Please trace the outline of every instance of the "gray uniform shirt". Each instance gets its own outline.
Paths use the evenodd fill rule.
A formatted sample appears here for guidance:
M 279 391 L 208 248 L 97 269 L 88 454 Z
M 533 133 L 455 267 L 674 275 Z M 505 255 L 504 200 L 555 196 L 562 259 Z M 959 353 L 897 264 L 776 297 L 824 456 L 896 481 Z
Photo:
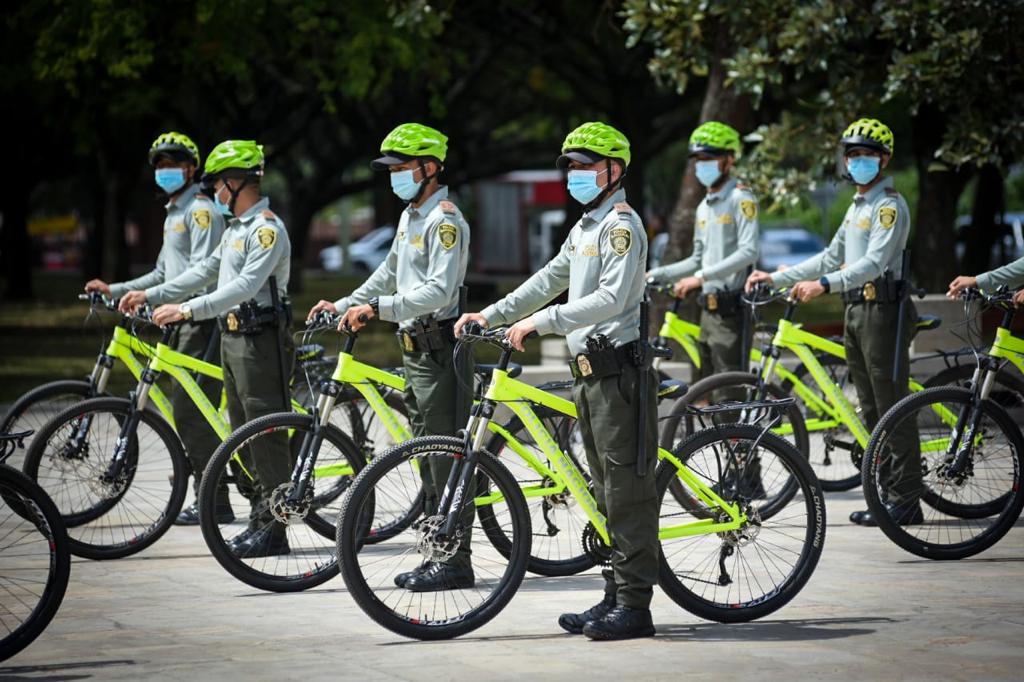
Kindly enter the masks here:
M 977 285 L 979 288 L 990 292 L 1001 285 L 1005 285 L 1011 287 L 1016 287 L 1024 283 L 1024 257 L 994 270 L 981 274 L 977 276 Z
M 163 228 L 163 243 L 153 271 L 134 279 L 110 285 L 111 295 L 118 298 L 133 290 L 145 290 L 147 301 L 152 305 L 181 302 L 196 291 L 169 286 L 172 280 L 207 257 L 219 246 L 224 229 L 224 219 L 211 200 L 200 192 L 198 185 L 192 184 L 165 206 L 167 213 Z
M 240 303 L 253 299 L 262 307 L 272 306 L 269 284 L 270 276 L 276 276 L 279 298 L 285 298 L 290 274 L 290 241 L 283 222 L 269 208 L 269 198 L 263 197 L 242 215 L 229 221 L 219 246 L 210 256 L 175 279 L 171 285 L 193 291 L 202 286 L 217 281 L 217 290 L 189 301 L 194 320 L 210 319 L 233 311 Z
M 731 178 L 719 191 L 707 194 L 697 208 L 692 254 L 684 260 L 654 269 L 648 274 L 657 280 L 669 282 L 700 272 L 704 281 L 703 290 L 707 292 L 733 291 L 741 289 L 747 276 L 747 269 L 757 261 L 759 240 L 758 205 L 755 197 L 748 187 Z
M 903 279 L 901 259 L 910 231 L 910 218 L 908 204 L 895 189 L 891 178 L 885 178 L 864 194 L 857 193 L 845 215 L 842 225 L 827 248 L 822 252 L 782 272 L 771 273 L 772 283 L 777 286 L 789 286 L 799 281 L 818 279 L 823 276 L 828 280 L 831 292 L 836 293 L 858 288 L 882 275 L 888 269 L 896 279 Z
M 469 248 L 469 227 L 458 208 L 448 200 L 448 188 L 443 185 L 418 207 L 408 206 L 400 217 L 397 233 L 386 259 L 364 283 L 349 295 L 334 302 L 340 313 L 352 306 L 365 304 L 375 296 L 379 299 L 379 318 L 406 326 L 418 318 L 432 313 L 439 320 L 457 317 L 459 293 L 467 271 Z
M 481 312 L 490 325 L 510 324 L 530 314 L 539 334 L 566 334 L 569 347 L 574 355 L 584 352 L 586 339 L 597 334 L 606 335 L 616 347 L 637 340 L 639 336 L 639 311 L 644 289 L 644 274 L 647 257 L 647 239 L 641 219 L 625 202 L 625 191 L 618 190 L 598 207 L 582 216 L 554 258 L 509 295 Z M 568 303 L 541 308 L 567 289 Z

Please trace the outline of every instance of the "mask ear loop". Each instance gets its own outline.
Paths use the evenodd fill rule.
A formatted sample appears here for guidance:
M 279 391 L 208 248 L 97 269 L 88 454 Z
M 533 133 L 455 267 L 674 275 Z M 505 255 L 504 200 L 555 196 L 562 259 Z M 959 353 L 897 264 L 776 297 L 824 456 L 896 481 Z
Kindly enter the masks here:
M 598 196 L 584 207 L 584 212 L 587 212 L 599 206 L 605 199 L 609 195 L 620 188 L 622 181 L 625 176 L 625 167 L 623 167 L 623 172 L 619 179 L 613 182 L 611 179 L 611 171 L 612 163 L 610 157 L 605 157 L 606 167 L 605 171 L 608 173 L 608 183 Z
M 427 188 L 429 181 L 438 176 L 440 172 L 440 165 L 434 174 L 428 176 L 425 164 L 422 158 L 418 158 L 418 162 L 419 168 L 423 176 L 419 189 L 414 197 L 409 202 L 410 204 L 414 204 L 418 202 Z

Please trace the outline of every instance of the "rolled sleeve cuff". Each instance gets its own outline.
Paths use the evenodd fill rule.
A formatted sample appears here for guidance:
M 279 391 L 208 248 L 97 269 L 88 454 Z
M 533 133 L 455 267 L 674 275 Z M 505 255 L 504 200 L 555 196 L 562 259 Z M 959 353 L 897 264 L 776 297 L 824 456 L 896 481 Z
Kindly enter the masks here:
M 770 273 L 770 281 L 773 286 L 778 287 L 789 287 L 796 282 L 787 276 L 788 271 L 784 271 L 782 272 L 778 272 Z
M 109 285 L 110 294 L 111 298 L 120 298 L 129 291 L 128 287 L 121 283 L 117 283 Z
M 837 271 L 824 275 L 825 279 L 828 281 L 831 293 L 842 293 L 845 289 L 841 273 Z
M 212 308 L 206 296 L 203 296 L 187 301 L 192 311 L 192 319 L 196 321 L 200 321 L 216 317 L 216 313 Z
M 152 306 L 160 305 L 167 302 L 164 297 L 159 286 L 155 286 L 147 289 L 145 291 L 147 302 Z
M 390 295 L 378 297 L 378 316 L 381 320 L 391 322 L 396 322 L 399 320 L 396 317 L 394 308 L 395 304 L 395 296 Z
M 554 333 L 553 311 L 556 306 L 553 306 L 533 313 L 531 319 L 536 329 L 538 335 L 545 335 Z
M 487 321 L 488 326 L 491 327 L 502 324 L 505 322 L 503 315 L 501 315 L 495 305 L 491 305 L 487 307 L 480 313 Z
M 995 283 L 992 278 L 990 273 L 986 272 L 981 274 L 976 277 L 976 283 L 978 288 L 985 291 L 990 291 L 996 287 Z
M 338 314 L 342 313 L 350 307 L 350 301 L 349 297 L 343 297 L 333 302 Z

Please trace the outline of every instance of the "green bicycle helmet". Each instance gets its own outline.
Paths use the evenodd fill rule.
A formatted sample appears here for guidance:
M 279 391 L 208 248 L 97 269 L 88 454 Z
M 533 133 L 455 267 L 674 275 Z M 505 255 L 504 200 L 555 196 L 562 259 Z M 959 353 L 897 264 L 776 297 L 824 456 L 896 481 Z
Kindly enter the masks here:
M 176 160 L 186 160 L 198 167 L 200 163 L 200 156 L 198 148 L 192 140 L 186 135 L 178 132 L 171 131 L 159 135 L 154 141 L 149 149 L 148 158 L 150 165 L 155 165 L 159 156 L 166 155 Z
M 264 172 L 264 161 L 263 146 L 251 140 L 227 140 L 217 145 L 210 153 L 205 165 L 202 181 L 205 186 L 209 187 L 215 179 L 222 176 L 241 177 L 262 176 Z
M 689 152 L 691 156 L 701 153 L 716 156 L 728 154 L 740 155 L 742 148 L 739 132 L 730 126 L 716 121 L 707 121 L 696 128 L 691 135 L 689 141 Z
M 376 170 L 384 170 L 393 165 L 403 163 L 414 158 L 426 158 L 433 159 L 440 163 L 446 159 L 448 137 L 436 129 L 419 123 L 404 123 L 393 129 L 383 140 L 379 149 L 383 156 L 371 162 L 371 166 Z
M 556 168 L 565 169 L 571 160 L 584 163 L 594 163 L 603 158 L 620 159 L 627 168 L 631 158 L 629 141 L 624 134 L 615 128 L 603 122 L 587 122 L 577 127 L 566 136 L 561 149 L 562 153 L 556 161 Z
M 862 118 L 852 123 L 844 132 L 841 139 L 844 151 L 848 151 L 852 148 L 861 147 L 875 150 L 891 156 L 894 151 L 894 137 L 890 128 L 876 119 Z

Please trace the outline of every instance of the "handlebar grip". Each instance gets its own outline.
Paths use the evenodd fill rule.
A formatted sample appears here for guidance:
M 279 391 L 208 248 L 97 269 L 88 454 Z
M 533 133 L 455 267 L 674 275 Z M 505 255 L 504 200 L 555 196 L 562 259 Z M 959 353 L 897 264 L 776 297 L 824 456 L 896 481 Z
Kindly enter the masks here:
M 483 327 L 477 322 L 471 320 L 464 325 L 462 329 L 462 334 L 466 335 L 475 336 L 481 335 L 483 332 Z
M 91 293 L 84 293 L 78 295 L 77 298 L 82 301 L 86 301 L 91 299 L 92 295 Z

